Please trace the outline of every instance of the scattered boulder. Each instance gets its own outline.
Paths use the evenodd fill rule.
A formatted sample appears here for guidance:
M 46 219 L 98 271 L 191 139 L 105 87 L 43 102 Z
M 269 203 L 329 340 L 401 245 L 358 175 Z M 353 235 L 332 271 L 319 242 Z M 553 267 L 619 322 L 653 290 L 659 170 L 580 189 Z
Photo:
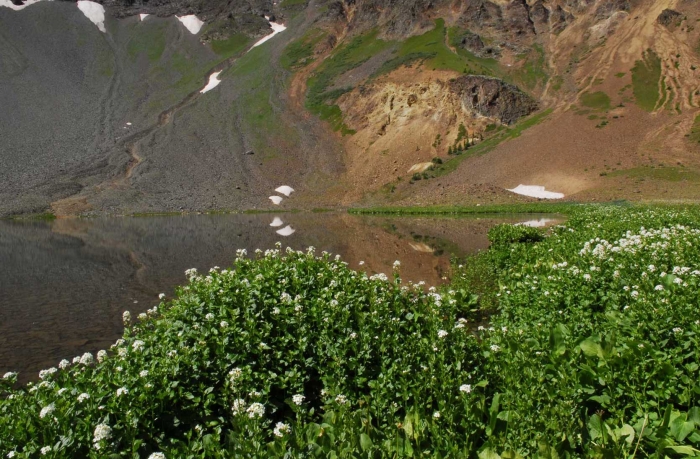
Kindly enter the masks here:
M 511 124 L 535 111 L 538 107 L 537 102 L 531 97 L 518 88 L 499 79 L 474 75 L 465 75 L 450 81 L 449 86 L 450 90 L 461 98 L 463 106 L 477 114 L 498 119 L 505 124 Z
M 466 49 L 476 54 L 480 53 L 484 48 L 485 46 L 483 41 L 479 35 L 471 32 L 467 32 L 461 39 L 461 44 L 462 48 Z
M 668 9 L 664 9 L 657 19 L 657 22 L 662 25 L 668 27 L 674 26 L 679 24 L 683 18 L 682 13 L 674 10 Z

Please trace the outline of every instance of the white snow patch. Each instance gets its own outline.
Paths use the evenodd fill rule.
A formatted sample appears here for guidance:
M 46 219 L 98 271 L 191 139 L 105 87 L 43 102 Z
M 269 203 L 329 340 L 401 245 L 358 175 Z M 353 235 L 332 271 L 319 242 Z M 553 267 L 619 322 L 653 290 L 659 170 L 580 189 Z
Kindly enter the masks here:
M 276 233 L 282 236 L 289 236 L 295 232 L 295 231 L 292 227 L 288 225 L 288 226 L 276 231 Z
M 221 83 L 221 80 L 217 78 L 222 73 L 220 70 L 219 72 L 215 72 L 210 75 L 209 81 L 207 85 L 199 92 L 201 93 L 205 93 L 213 89 Z
M 278 227 L 283 225 L 285 223 L 278 217 L 274 217 L 273 221 L 270 224 L 271 227 Z
M 537 220 L 530 220 L 523 222 L 517 223 L 516 225 L 531 227 L 544 227 L 548 224 L 552 222 L 556 222 L 557 220 L 556 219 L 546 218 L 541 218 Z
M 270 196 L 269 198 L 272 202 L 273 204 L 278 205 L 282 202 L 283 198 L 279 196 Z
M 2 6 L 7 7 L 16 11 L 22 10 L 23 9 L 42 0 L 25 0 L 24 4 L 20 5 L 17 5 L 13 4 L 11 0 L 0 0 L 0 6 Z M 51 1 L 53 0 L 49 0 L 47 1 Z
M 200 31 L 204 24 L 204 22 L 199 19 L 194 15 L 189 15 L 185 16 L 175 16 L 191 33 L 196 35 Z
M 144 20 L 148 15 L 149 17 L 149 14 L 145 14 L 141 13 L 143 14 L 139 14 L 140 20 L 143 21 L 144 21 Z
M 270 22 L 273 32 L 266 36 L 261 39 L 251 47 L 254 48 L 261 45 L 272 38 L 276 35 L 286 30 L 286 26 L 280 23 Z M 265 17 L 268 21 L 269 21 L 269 17 Z
M 131 126 L 133 124 L 131 122 L 127 122 L 126 124 L 127 126 Z
M 294 189 L 289 186 L 285 185 L 284 185 L 275 189 L 275 191 L 288 197 L 289 197 L 291 193 L 295 191 Z
M 515 188 L 506 190 L 518 194 L 531 197 L 547 199 L 560 199 L 566 196 L 562 193 L 554 192 L 550 191 L 546 191 L 544 186 L 528 185 L 524 185 L 520 184 Z
M 104 7 L 100 4 L 90 1 L 85 0 L 81 0 L 76 3 L 78 7 L 89 20 L 96 24 L 98 28 L 101 32 L 106 33 L 106 29 L 104 24 L 105 18 L 105 11 Z
M 423 172 L 432 166 L 433 166 L 433 162 L 425 162 L 421 163 L 418 163 L 413 165 L 408 171 L 408 173 L 419 173 Z

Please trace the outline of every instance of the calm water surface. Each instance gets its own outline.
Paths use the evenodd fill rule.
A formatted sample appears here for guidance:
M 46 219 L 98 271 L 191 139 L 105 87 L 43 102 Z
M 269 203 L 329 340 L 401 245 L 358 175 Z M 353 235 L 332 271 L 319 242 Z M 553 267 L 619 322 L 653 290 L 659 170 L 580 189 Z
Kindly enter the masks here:
M 237 249 L 246 248 L 250 254 L 256 249 L 272 249 L 277 241 L 298 250 L 312 246 L 341 256 L 353 268 L 373 273 L 390 273 L 393 262 L 400 259 L 403 279 L 435 285 L 449 277 L 450 255 L 464 256 L 488 247 L 486 232 L 496 223 L 526 221 L 538 227 L 548 218 L 486 217 L 476 218 L 362 217 L 345 214 L 300 214 L 272 215 L 200 215 L 165 217 L 82 219 L 58 220 L 51 222 L 0 222 L 0 375 L 7 371 L 20 371 L 23 380 L 34 379 L 37 371 L 57 364 L 60 359 L 108 348 L 122 333 L 121 314 L 126 309 L 136 315 L 158 303 L 157 294 L 172 295 L 175 286 L 185 282 L 184 270 L 195 267 L 202 273 L 214 266 L 229 267 Z

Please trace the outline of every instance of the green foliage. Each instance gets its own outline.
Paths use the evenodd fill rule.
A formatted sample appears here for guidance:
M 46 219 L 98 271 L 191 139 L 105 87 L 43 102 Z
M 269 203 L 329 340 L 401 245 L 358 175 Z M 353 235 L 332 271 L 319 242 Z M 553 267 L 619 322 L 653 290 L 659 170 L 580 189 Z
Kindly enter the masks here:
M 488 235 L 489 242 L 495 246 L 506 245 L 516 243 L 528 243 L 539 242 L 544 239 L 544 233 L 538 228 L 521 225 L 503 224 L 499 224 L 489 230 Z
M 632 75 L 633 92 L 635 96 L 637 104 L 643 109 L 650 112 L 655 108 L 660 96 L 659 91 L 659 82 L 661 78 L 661 59 L 650 49 L 643 53 L 643 59 L 636 62 L 631 71 Z
M 446 42 L 446 32 L 445 23 L 443 19 L 437 19 L 435 22 L 435 28 L 421 35 L 411 37 L 404 41 L 399 47 L 394 58 L 386 62 L 373 76 L 377 76 L 386 73 L 415 61 L 422 61 L 427 68 L 434 69 L 445 69 L 460 72 L 464 70 L 466 65 L 464 60 L 447 47 Z
M 700 143 L 700 115 L 698 115 L 695 119 L 689 136 L 689 140 L 693 143 Z
M 391 215 L 449 215 L 472 214 L 522 214 L 543 213 L 568 214 L 581 206 L 580 204 L 572 203 L 540 202 L 535 203 L 519 204 L 503 204 L 468 206 L 440 206 L 418 207 L 382 207 L 360 208 L 352 208 L 348 210 L 349 213 L 354 214 L 378 215 L 382 214 Z
M 280 59 L 282 66 L 289 70 L 295 70 L 306 66 L 313 62 L 314 49 L 321 40 L 327 36 L 326 32 L 320 29 L 312 29 L 304 34 L 301 38 L 289 44 L 285 49 Z
M 535 44 L 528 53 L 522 56 L 523 62 L 520 67 L 511 72 L 511 77 L 514 82 L 532 91 L 539 86 L 544 86 L 547 82 L 549 78 L 547 71 L 547 64 L 544 50 L 541 45 Z
M 581 95 L 580 98 L 582 104 L 587 107 L 596 109 L 601 110 L 609 110 L 611 105 L 611 101 L 609 96 L 605 92 L 599 91 L 593 93 L 587 92 Z
M 695 376 L 700 363 L 698 340 L 700 328 L 696 307 L 700 292 L 695 286 L 700 283 L 700 211 L 696 208 L 619 208 L 602 206 L 582 208 L 572 214 L 565 225 L 555 227 L 543 241 L 532 244 L 494 244 L 489 251 L 478 256 L 480 265 L 490 276 L 500 314 L 492 316 L 491 328 L 482 330 L 481 339 L 488 341 L 491 350 L 486 365 L 496 372 L 484 376 L 499 395 L 499 416 L 516 421 L 508 423 L 508 434 L 486 441 L 492 451 L 516 450 L 522 456 L 542 454 L 542 444 L 556 452 L 557 457 L 651 457 L 655 458 L 697 456 L 700 445 L 700 387 Z M 470 289 L 474 271 L 466 264 L 458 266 L 451 289 Z
M 696 182 L 700 181 L 700 173 L 696 170 L 678 167 L 657 167 L 642 166 L 634 168 L 620 170 L 611 172 L 607 175 L 614 176 L 625 176 L 637 179 L 649 179 L 673 182 L 689 181 Z
M 90 354 L 41 374 L 42 383 L 14 388 L 15 374 L 0 380 L 0 453 L 18 452 L 16 457 L 36 457 L 41 448 L 51 447 L 50 457 L 145 457 L 160 450 L 167 457 L 305 457 L 309 452 L 324 457 L 387 453 L 405 455 L 428 449 L 451 456 L 462 455 L 476 447 L 490 417 L 484 402 L 487 383 L 477 380 L 482 358 L 478 342 L 463 324 L 475 299 L 462 291 L 443 295 L 417 287 L 405 288 L 381 274 L 369 278 L 326 254 L 316 258 L 311 248 L 307 253 L 271 250 L 250 260 L 240 253 L 233 270 L 212 270 L 204 276 L 188 269 L 189 282 L 172 301 L 163 301 L 134 323 L 127 317 L 124 337 L 107 353 L 99 353 L 96 363 Z M 469 391 L 459 389 L 474 379 Z
M 237 55 L 245 51 L 250 44 L 252 40 L 245 35 L 238 33 L 240 34 L 235 34 L 225 40 L 214 40 L 211 42 L 212 50 L 217 54 L 221 56 L 228 57 Z
M 166 30 L 167 24 L 162 22 L 154 23 L 149 22 L 141 24 L 137 32 L 133 34 L 127 45 L 127 52 L 132 59 L 136 59 L 140 53 L 146 53 L 149 61 L 154 62 L 158 61 L 161 57 L 165 49 L 166 41 Z
M 675 207 L 580 206 L 573 209 L 567 222 L 544 232 L 525 227 L 499 226 L 490 231 L 491 249 L 463 263 L 455 260 L 453 281 L 440 292 L 352 271 L 344 262 L 323 253 L 270 250 L 247 260 L 241 251 L 232 270 L 212 269 L 206 276 L 188 269 L 189 284 L 134 322 L 127 316 L 124 338 L 95 360 L 88 354 L 41 373 L 39 383 L 18 388 L 14 373 L 0 379 L 0 453 L 5 457 L 143 457 L 160 451 L 167 457 L 417 457 L 541 458 L 696 457 L 700 446 L 700 389 L 696 377 L 700 364 L 700 323 L 697 312 L 700 295 L 700 209 Z M 468 328 L 488 304 L 497 309 L 488 326 Z
M 346 72 L 357 67 L 379 52 L 389 47 L 391 43 L 377 39 L 378 32 L 376 30 L 367 34 L 356 37 L 348 43 L 342 46 L 323 62 L 307 82 L 308 89 L 305 107 L 322 119 L 330 122 L 334 130 L 341 130 L 344 134 L 353 132 L 345 126 L 342 120 L 342 113 L 339 107 L 333 103 L 338 97 L 353 88 L 345 87 L 329 90 L 337 78 Z

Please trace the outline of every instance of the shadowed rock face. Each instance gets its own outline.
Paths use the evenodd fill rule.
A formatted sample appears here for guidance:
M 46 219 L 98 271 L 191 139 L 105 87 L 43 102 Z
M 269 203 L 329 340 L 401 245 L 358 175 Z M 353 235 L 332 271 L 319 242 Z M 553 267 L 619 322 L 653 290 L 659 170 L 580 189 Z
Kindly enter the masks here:
M 450 90 L 460 96 L 465 107 L 481 115 L 500 119 L 502 123 L 512 124 L 521 117 L 526 116 L 535 111 L 538 107 L 537 102 L 529 96 L 514 86 L 497 79 L 488 77 L 468 75 L 456 79 L 450 82 Z

